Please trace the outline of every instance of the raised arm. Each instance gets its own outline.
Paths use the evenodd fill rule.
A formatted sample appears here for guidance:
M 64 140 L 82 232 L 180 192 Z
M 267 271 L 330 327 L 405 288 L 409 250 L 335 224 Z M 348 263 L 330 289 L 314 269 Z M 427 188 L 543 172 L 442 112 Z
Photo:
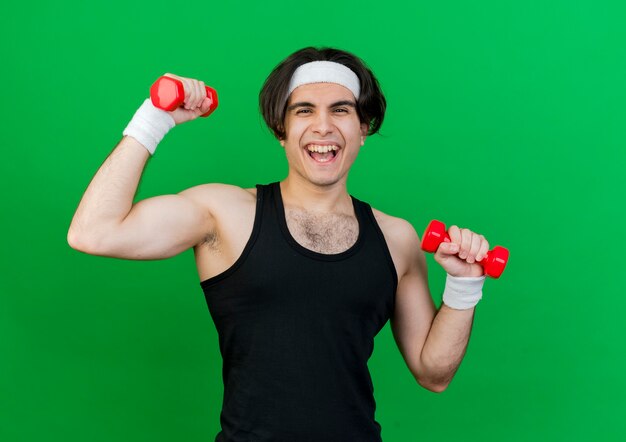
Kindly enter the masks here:
M 155 109 L 147 99 L 128 126 L 136 128 L 123 138 L 99 169 L 86 190 L 75 213 L 68 231 L 67 240 L 71 247 L 90 254 L 130 259 L 161 259 L 176 255 L 198 243 L 204 235 L 211 233 L 215 226 L 210 210 L 201 195 L 206 195 L 205 186 L 198 186 L 174 195 L 163 195 L 132 203 L 144 168 L 155 146 L 150 146 L 154 132 L 152 128 L 159 125 L 178 124 L 195 119 L 207 111 L 211 103 L 207 100 L 203 82 L 174 76 L 185 82 L 185 104 L 171 113 Z

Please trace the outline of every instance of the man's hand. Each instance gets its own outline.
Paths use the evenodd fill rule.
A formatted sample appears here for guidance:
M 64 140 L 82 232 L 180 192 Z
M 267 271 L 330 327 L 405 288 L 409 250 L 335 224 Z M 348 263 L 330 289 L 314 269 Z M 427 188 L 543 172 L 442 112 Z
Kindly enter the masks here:
M 439 263 L 449 275 L 459 277 L 474 277 L 483 275 L 483 267 L 475 262 L 482 260 L 489 249 L 489 244 L 484 236 L 473 232 L 468 229 L 462 229 L 453 225 L 447 230 L 451 241 L 442 242 L 439 246 L 434 256 L 435 261 Z
M 204 82 L 190 78 L 180 77 L 166 72 L 165 76 L 176 79 L 182 82 L 185 95 L 183 105 L 171 112 L 167 112 L 173 117 L 176 125 L 189 121 L 194 120 L 208 111 L 212 104 L 211 100 L 207 95 Z

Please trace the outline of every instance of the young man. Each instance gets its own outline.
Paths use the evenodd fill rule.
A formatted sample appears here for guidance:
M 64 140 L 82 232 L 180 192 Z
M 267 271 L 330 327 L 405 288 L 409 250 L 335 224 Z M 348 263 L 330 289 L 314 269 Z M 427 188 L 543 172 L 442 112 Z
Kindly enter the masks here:
M 193 247 L 202 288 L 217 329 L 223 362 L 224 399 L 218 441 L 381 441 L 381 428 L 374 418 L 375 404 L 367 362 L 373 350 L 373 339 L 389 318 L 397 345 L 417 383 L 436 393 L 446 389 L 464 356 L 472 324 L 475 305 L 482 296 L 483 272 L 479 262 L 490 248 L 484 236 L 453 226 L 448 230 L 451 241 L 441 244 L 434 258 L 448 272 L 442 307 L 437 311 L 429 293 L 425 258 L 416 232 L 409 222 L 385 214 L 348 194 L 346 182 L 351 167 L 368 135 L 376 134 L 383 120 L 386 101 L 372 72 L 355 56 L 341 50 L 305 48 L 289 56 L 270 74 L 261 91 L 260 105 L 263 116 L 285 151 L 289 167 L 288 177 L 279 182 L 247 189 L 225 184 L 202 184 L 173 195 L 163 195 L 132 203 L 144 166 L 165 133 L 175 125 L 195 119 L 210 108 L 203 82 L 175 76 L 185 84 L 185 105 L 171 113 L 157 109 L 147 99 L 126 128 L 123 139 L 99 169 L 80 202 L 67 236 L 71 247 L 90 254 L 128 259 L 165 259 Z

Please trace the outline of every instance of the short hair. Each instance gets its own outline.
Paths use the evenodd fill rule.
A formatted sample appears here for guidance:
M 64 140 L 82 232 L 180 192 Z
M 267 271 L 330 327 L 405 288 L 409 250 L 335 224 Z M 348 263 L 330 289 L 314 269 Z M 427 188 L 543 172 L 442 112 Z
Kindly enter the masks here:
M 261 89 L 259 97 L 259 105 L 261 113 L 267 125 L 278 139 L 284 139 L 286 134 L 284 126 L 287 104 L 285 98 L 288 92 L 289 84 L 294 72 L 300 65 L 314 61 L 330 61 L 342 64 L 352 70 L 360 80 L 360 94 L 356 104 L 357 114 L 361 122 L 368 124 L 368 135 L 372 135 L 378 132 L 382 124 L 386 107 L 386 101 L 377 79 L 372 72 L 360 58 L 351 53 L 338 49 L 323 47 L 324 48 L 306 47 L 291 54 L 276 66 L 267 78 Z

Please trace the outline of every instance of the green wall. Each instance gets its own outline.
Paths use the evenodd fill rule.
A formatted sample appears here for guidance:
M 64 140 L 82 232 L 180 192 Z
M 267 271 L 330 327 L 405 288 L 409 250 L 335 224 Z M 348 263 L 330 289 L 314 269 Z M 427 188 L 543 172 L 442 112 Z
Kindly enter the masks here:
M 430 218 L 467 227 L 510 249 L 510 264 L 500 281 L 487 280 L 467 354 L 450 388 L 438 396 L 421 388 L 410 375 L 393 340 L 389 323 L 377 337 L 370 364 L 384 441 L 617 441 L 626 438 L 626 382 L 624 276 L 626 71 L 626 3 L 617 0 L 437 2 L 217 2 L 115 1 L 103 2 L 16 2 L 3 6 L 0 16 L 2 100 L 0 141 L 2 192 L 0 287 L 0 441 L 211 441 L 218 432 L 222 390 L 221 365 L 216 333 L 200 288 L 191 250 L 163 261 L 127 261 L 86 255 L 71 249 L 65 240 L 70 220 L 90 179 L 119 140 L 121 132 L 157 77 L 166 72 L 202 79 L 220 93 L 220 108 L 210 117 L 177 127 L 166 137 L 145 170 L 136 200 L 177 192 L 200 183 L 221 182 L 248 187 L 285 178 L 287 168 L 281 148 L 261 123 L 256 98 L 266 75 L 286 54 L 307 45 L 330 45 L 360 54 L 377 74 L 389 103 L 382 135 L 369 138 L 349 177 L 349 192 L 382 211 L 409 220 L 421 235 Z M 429 255 L 429 280 L 435 302 L 439 304 L 445 274 Z

